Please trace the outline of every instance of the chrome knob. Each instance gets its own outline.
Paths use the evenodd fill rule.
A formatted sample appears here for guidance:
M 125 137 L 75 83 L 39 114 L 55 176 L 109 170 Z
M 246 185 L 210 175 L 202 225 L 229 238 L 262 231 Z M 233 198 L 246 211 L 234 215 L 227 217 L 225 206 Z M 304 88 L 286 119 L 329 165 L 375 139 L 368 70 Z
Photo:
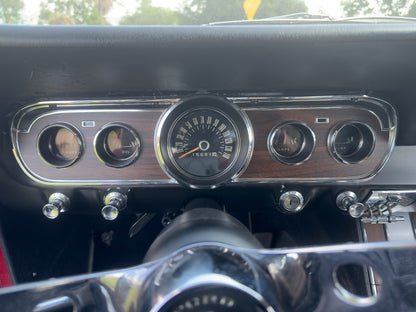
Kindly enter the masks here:
M 353 203 L 355 204 L 350 205 L 348 209 L 349 214 L 354 218 L 358 218 L 362 217 L 366 209 L 366 207 L 364 204 L 360 203 Z
M 364 214 L 367 209 L 367 206 L 362 203 L 358 202 L 358 198 L 356 194 L 354 192 L 350 191 L 346 191 L 339 194 L 336 199 L 336 204 L 338 208 L 349 213 L 351 217 L 356 218 L 361 218 Z
M 349 206 L 357 202 L 357 196 L 354 192 L 350 191 L 346 191 L 339 194 L 336 199 L 336 204 L 338 208 L 344 211 L 348 211 Z
M 280 209 L 284 211 L 282 212 L 291 213 L 296 213 L 302 210 L 304 206 L 304 198 L 302 194 L 296 191 L 289 191 L 284 193 L 280 196 L 279 203 Z
M 70 199 L 65 195 L 61 193 L 53 193 L 49 198 L 49 202 L 45 205 L 43 207 L 42 211 L 44 215 L 45 216 L 50 219 L 55 219 L 62 213 L 69 210 L 70 204 Z
M 127 204 L 127 196 L 119 192 L 109 192 L 104 198 L 104 202 L 105 206 L 102 208 L 101 213 L 104 218 L 105 219 L 111 221 L 116 219 L 121 211 L 126 208 Z

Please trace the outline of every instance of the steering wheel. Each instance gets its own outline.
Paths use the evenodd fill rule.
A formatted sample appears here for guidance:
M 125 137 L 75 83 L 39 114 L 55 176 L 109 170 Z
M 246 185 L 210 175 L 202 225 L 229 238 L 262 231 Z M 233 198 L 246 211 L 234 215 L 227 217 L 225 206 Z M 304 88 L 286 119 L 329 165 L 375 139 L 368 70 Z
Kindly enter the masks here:
M 159 235 L 148 251 L 143 264 L 127 269 L 45 281 L 15 286 L 0 290 L 0 305 L 4 311 L 33 311 L 37 312 L 56 311 L 122 311 L 131 312 L 142 311 L 161 312 L 200 311 L 204 312 L 253 311 L 257 312 L 300 311 L 416 311 L 416 241 L 351 244 L 283 250 L 279 249 L 265 250 L 254 236 L 237 220 L 223 211 L 210 208 L 195 208 L 180 215 Z M 369 267 L 381 277 L 382 287 L 377 293 L 367 297 L 361 297 L 353 294 L 339 280 L 336 273 L 339 267 L 347 264 L 360 264 Z

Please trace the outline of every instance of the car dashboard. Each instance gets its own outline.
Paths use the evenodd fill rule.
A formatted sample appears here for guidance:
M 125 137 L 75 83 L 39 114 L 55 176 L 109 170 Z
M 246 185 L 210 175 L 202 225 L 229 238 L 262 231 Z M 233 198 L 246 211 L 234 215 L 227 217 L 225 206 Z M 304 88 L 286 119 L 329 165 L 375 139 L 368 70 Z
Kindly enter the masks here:
M 414 311 L 415 272 L 416 198 L 416 126 L 412 119 L 416 115 L 414 79 L 416 72 L 416 28 L 413 23 L 345 23 L 287 24 L 283 25 L 231 25 L 156 27 L 54 27 L 2 26 L 0 30 L 1 131 L 0 184 L 3 196 L 0 200 L 0 243 L 7 275 L 0 292 L 0 300 L 7 310 L 14 311 L 22 301 L 30 311 L 83 311 L 197 311 L 202 307 L 211 311 L 321 311 L 337 309 L 344 311 L 389 311 L 395 306 L 401 311 Z

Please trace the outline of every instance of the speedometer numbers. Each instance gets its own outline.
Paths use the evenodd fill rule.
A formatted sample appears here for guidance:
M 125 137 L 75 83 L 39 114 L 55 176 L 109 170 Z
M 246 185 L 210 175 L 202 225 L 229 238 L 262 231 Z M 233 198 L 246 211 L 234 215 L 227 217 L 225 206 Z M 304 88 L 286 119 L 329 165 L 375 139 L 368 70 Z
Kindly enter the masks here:
M 217 186 L 238 176 L 246 166 L 251 155 L 253 146 L 253 136 L 251 126 L 245 114 L 237 107 L 224 99 L 213 96 L 196 96 L 184 100 L 170 108 L 161 118 L 157 127 L 155 139 L 156 152 L 159 162 L 168 174 L 181 183 L 198 188 L 211 188 Z
M 216 175 L 229 167 L 233 162 L 238 151 L 237 133 L 235 127 L 226 116 L 214 110 L 208 109 L 197 109 L 181 117 L 173 128 L 169 136 L 169 149 L 177 166 L 187 174 L 199 177 L 210 177 Z

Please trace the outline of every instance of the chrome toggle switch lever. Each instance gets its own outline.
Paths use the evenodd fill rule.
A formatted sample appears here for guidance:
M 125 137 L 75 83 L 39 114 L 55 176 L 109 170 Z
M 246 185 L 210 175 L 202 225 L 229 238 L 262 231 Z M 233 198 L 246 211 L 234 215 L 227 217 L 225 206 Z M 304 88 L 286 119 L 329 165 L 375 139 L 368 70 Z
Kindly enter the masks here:
M 42 210 L 45 217 L 49 218 L 50 219 L 56 219 L 59 215 L 59 214 L 69 210 L 70 204 L 70 199 L 65 195 L 61 193 L 53 193 L 49 198 L 49 202 L 45 205 L 44 205 Z
M 120 211 L 121 211 L 126 208 L 127 204 L 127 196 L 119 192 L 109 192 L 104 198 L 104 202 L 105 206 L 102 208 L 101 213 L 104 218 L 105 219 L 110 221 L 115 220 L 118 216 Z
M 355 218 L 359 218 L 362 217 L 366 210 L 366 206 L 363 204 L 357 201 L 357 196 L 354 192 L 350 191 L 346 191 L 339 194 L 336 199 L 336 204 L 338 208 L 344 211 L 348 211 L 351 217 Z

